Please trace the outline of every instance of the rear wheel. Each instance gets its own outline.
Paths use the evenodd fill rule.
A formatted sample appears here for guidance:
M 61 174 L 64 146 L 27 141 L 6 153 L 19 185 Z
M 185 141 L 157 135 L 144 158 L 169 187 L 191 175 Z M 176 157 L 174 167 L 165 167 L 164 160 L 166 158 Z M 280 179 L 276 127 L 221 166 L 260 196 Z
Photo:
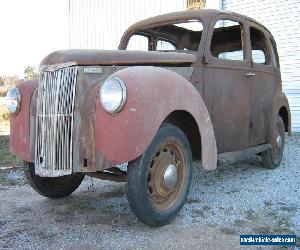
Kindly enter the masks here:
M 285 142 L 285 130 L 284 123 L 281 117 L 279 115 L 277 119 L 276 134 L 276 144 L 273 148 L 266 151 L 262 152 L 261 157 L 262 155 L 262 163 L 263 167 L 271 169 L 274 169 L 280 165 L 283 155 L 284 148 Z
M 74 174 L 65 176 L 55 177 L 41 177 L 35 174 L 34 165 L 33 163 L 25 162 L 25 175 L 29 183 L 33 188 L 37 192 L 41 195 L 46 197 L 53 198 L 60 198 L 68 196 L 72 193 L 78 188 L 82 181 L 85 175 L 79 174 Z
M 192 174 L 192 155 L 189 143 L 185 135 L 181 130 L 174 126 L 168 124 L 161 127 L 158 131 L 152 142 L 145 152 L 136 160 L 129 164 L 127 186 L 127 194 L 130 206 L 134 214 L 143 222 L 151 226 L 162 226 L 172 221 L 176 216 L 182 207 L 186 199 L 190 186 Z

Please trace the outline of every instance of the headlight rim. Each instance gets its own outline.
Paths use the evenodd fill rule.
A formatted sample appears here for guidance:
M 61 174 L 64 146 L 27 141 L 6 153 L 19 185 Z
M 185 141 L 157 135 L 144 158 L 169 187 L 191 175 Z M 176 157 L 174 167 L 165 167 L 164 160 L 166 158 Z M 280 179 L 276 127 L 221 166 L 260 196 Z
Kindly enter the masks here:
M 6 95 L 6 100 L 8 101 L 9 96 L 8 98 L 9 92 L 10 92 L 14 91 L 16 95 L 17 104 L 16 108 L 14 112 L 10 112 L 12 111 L 8 108 L 8 103 L 6 103 L 7 110 L 8 110 L 10 114 L 14 116 L 18 114 L 21 108 L 21 104 L 22 100 L 21 93 L 18 87 L 14 86 L 15 87 L 11 87 L 8 91 Z
M 106 79 L 101 85 L 99 90 L 99 94 L 100 104 L 101 104 L 103 109 L 109 114 L 112 115 L 116 115 L 122 111 L 127 101 L 127 88 L 125 82 L 118 76 L 114 76 Z M 114 81 L 118 83 L 121 89 L 121 96 L 122 98 L 119 105 L 117 106 L 119 107 L 112 111 L 111 111 L 105 108 L 105 106 L 102 101 L 102 90 L 105 84 L 107 84 L 108 81 Z

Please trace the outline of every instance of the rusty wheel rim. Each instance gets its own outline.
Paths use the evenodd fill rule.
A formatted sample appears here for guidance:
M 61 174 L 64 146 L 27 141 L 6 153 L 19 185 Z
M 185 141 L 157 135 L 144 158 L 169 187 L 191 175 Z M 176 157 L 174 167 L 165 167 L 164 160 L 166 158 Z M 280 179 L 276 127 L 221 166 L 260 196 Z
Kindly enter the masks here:
M 168 140 L 164 144 L 160 145 L 150 164 L 149 168 L 148 179 L 148 194 L 150 199 L 152 203 L 157 209 L 161 211 L 165 211 L 171 208 L 180 196 L 184 187 L 187 167 L 183 151 L 181 147 L 178 143 L 174 141 Z

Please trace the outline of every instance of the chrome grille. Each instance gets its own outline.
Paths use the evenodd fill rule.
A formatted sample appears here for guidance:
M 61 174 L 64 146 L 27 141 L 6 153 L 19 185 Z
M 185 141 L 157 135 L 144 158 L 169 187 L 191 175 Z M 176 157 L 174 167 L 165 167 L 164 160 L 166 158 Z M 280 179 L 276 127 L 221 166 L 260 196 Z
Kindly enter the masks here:
M 35 171 L 37 175 L 51 177 L 72 174 L 72 150 L 73 128 L 73 117 L 75 93 L 77 71 L 77 67 L 68 67 L 55 70 L 51 70 L 43 69 L 40 76 L 40 83 L 38 89 L 38 94 L 36 120 L 35 149 Z

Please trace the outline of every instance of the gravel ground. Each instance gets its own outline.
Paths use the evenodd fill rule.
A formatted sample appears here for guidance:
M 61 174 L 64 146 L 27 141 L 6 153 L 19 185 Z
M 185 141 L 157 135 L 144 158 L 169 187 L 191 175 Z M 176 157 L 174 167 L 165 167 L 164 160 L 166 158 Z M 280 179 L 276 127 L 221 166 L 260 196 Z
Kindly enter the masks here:
M 239 235 L 250 233 L 255 234 L 272 233 L 300 235 L 300 195 L 299 191 L 300 181 L 300 136 L 288 137 L 283 161 L 280 167 L 274 170 L 268 170 L 260 168 L 260 162 L 258 157 L 254 157 L 246 161 L 222 167 L 212 172 L 205 172 L 199 169 L 199 163 L 195 161 L 194 176 L 189 196 L 185 205 L 174 222 L 167 226 L 160 228 L 149 228 L 137 220 L 131 212 L 126 197 L 126 189 L 125 184 L 93 179 L 93 188 L 91 178 L 86 177 L 79 189 L 71 196 L 63 199 L 55 200 L 44 198 L 35 193 L 27 183 L 21 169 L 7 170 L 0 170 L 0 248 L 39 249 L 51 248 L 70 249 L 166 249 L 240 249 L 239 242 Z M 280 249 L 265 246 L 263 249 Z M 243 247 L 241 249 L 260 249 Z

